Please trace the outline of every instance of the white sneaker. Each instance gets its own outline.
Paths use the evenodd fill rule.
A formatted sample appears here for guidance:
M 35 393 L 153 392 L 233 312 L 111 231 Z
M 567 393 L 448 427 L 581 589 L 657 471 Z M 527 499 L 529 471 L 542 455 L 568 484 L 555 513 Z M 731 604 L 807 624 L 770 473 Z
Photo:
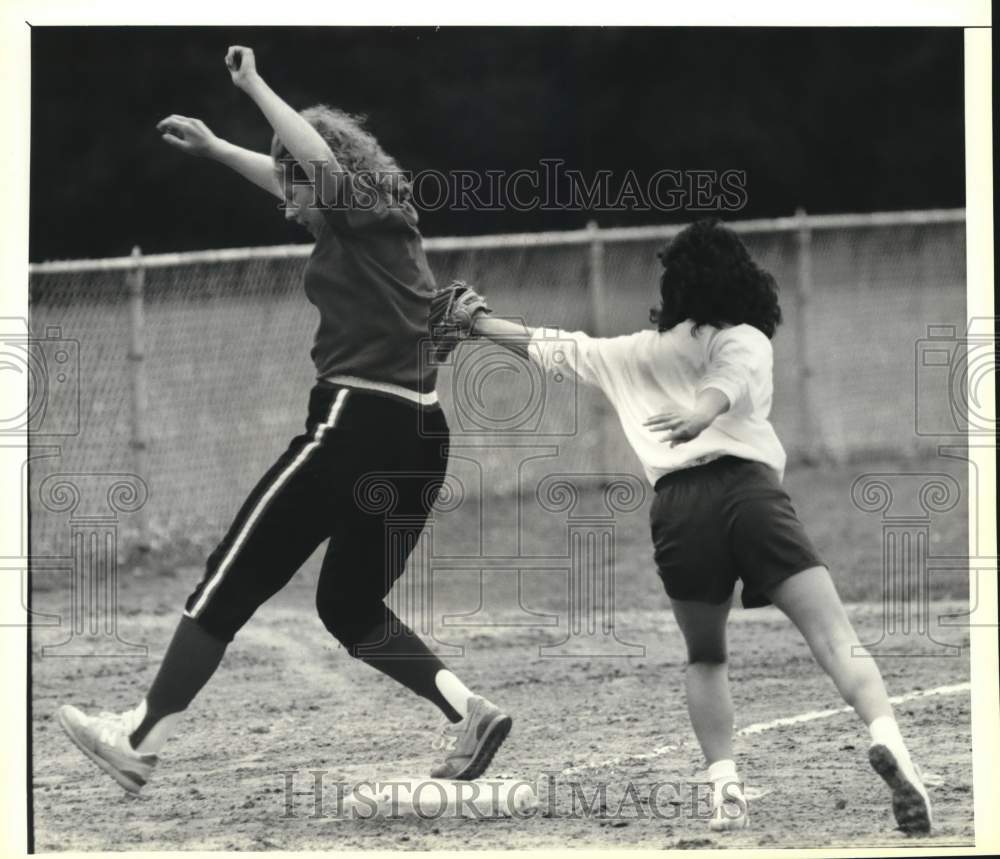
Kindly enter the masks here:
M 892 791 L 892 802 L 893 812 L 899 829 L 908 834 L 926 834 L 930 832 L 932 824 L 931 805 L 927 791 L 922 782 L 919 772 L 906 753 L 896 753 L 885 744 L 877 743 L 869 748 L 869 760 L 873 768 L 889 786 Z
M 81 751 L 129 793 L 137 794 L 146 783 L 158 761 L 157 755 L 137 753 L 131 746 L 128 736 L 137 728 L 134 710 L 119 714 L 104 712 L 95 717 L 88 716 L 74 706 L 62 705 L 57 712 L 59 724 L 74 743 Z
M 436 779 L 473 780 L 482 775 L 511 730 L 513 719 L 483 697 L 475 696 L 469 700 L 467 716 L 457 724 L 446 723 L 440 737 L 435 743 L 435 748 L 446 752 L 445 760 L 431 770 L 431 777 Z
M 709 829 L 714 832 L 738 831 L 749 827 L 749 811 L 747 801 L 742 791 L 729 789 L 725 794 L 719 793 L 715 796 L 712 816 L 709 821 Z

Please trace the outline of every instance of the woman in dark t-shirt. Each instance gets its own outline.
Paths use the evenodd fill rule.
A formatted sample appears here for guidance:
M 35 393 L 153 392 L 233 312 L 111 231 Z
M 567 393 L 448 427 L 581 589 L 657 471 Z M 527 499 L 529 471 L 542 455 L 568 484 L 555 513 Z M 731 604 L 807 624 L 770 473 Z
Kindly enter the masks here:
M 436 286 L 424 252 L 415 209 L 410 201 L 410 187 L 399 167 L 355 117 L 321 104 L 303 111 L 301 115 L 336 154 L 340 172 L 322 171 L 314 182 L 276 132 L 270 152 L 284 196 L 289 199 L 285 216 L 302 224 L 316 236 L 316 246 L 304 273 L 305 292 L 321 314 L 312 352 L 319 380 L 359 379 L 402 387 L 407 392 L 432 393 L 436 374 L 433 364 L 419 358 L 421 344 L 427 339 L 429 303 Z
M 434 281 L 426 259 L 408 186 L 399 168 L 355 117 L 323 105 L 298 113 L 278 97 L 257 73 L 251 49 L 232 46 L 225 59 L 234 84 L 250 96 L 275 130 L 270 155 L 255 153 L 216 138 L 202 121 L 172 114 L 157 125 L 165 141 L 184 152 L 217 160 L 285 202 L 286 217 L 304 225 L 317 239 L 304 274 L 304 290 L 321 315 L 312 350 L 318 380 L 310 395 L 305 429 L 251 491 L 223 540 L 210 556 L 147 695 L 134 710 L 90 717 L 69 704 L 59 708 L 59 723 L 80 749 L 124 788 L 137 794 L 156 766 L 157 755 L 193 699 L 217 668 L 228 644 L 262 603 L 280 590 L 321 543 L 330 540 L 321 569 L 316 600 L 321 621 L 349 652 L 437 705 L 448 720 L 442 743 L 446 758 L 430 773 L 436 778 L 473 779 L 482 774 L 512 726 L 510 716 L 468 689 L 383 602 L 401 572 L 446 477 L 448 427 L 434 392 L 435 368 L 421 357 Z

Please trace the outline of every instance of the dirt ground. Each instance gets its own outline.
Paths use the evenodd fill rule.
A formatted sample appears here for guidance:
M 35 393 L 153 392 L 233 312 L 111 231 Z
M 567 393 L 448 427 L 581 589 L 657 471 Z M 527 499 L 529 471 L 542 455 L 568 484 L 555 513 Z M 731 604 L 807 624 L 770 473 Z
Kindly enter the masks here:
M 851 713 L 835 713 L 791 725 L 772 725 L 737 739 L 737 759 L 752 798 L 750 831 L 722 836 L 709 833 L 699 797 L 702 761 L 684 709 L 682 642 L 649 562 L 643 509 L 622 523 L 617 551 L 612 655 L 544 650 L 568 635 L 559 606 L 567 597 L 549 570 L 526 576 L 515 595 L 510 571 L 494 570 L 487 577 L 453 569 L 434 591 L 434 614 L 453 619 L 433 626 L 434 645 L 463 680 L 510 711 L 516 724 L 487 776 L 523 779 L 538 787 L 539 807 L 521 818 L 359 819 L 336 811 L 337 785 L 425 777 L 437 757 L 430 745 L 440 725 L 435 708 L 343 653 L 324 629 L 313 608 L 316 558 L 240 632 L 215 677 L 195 702 L 141 797 L 131 798 L 79 753 L 62 733 L 53 715 L 58 704 L 73 703 L 89 711 L 135 706 L 154 674 L 186 595 L 200 574 L 198 567 L 157 563 L 122 571 L 117 590 L 118 636 L 147 649 L 129 656 L 81 657 L 44 649 L 66 638 L 66 626 L 36 627 L 32 645 L 32 716 L 34 829 L 37 850 L 491 849 L 581 846 L 674 847 L 941 846 L 973 843 L 970 696 L 964 687 L 907 699 L 896 707 L 901 727 L 931 785 L 937 827 L 928 839 L 909 839 L 894 829 L 887 790 L 866 763 L 867 731 Z M 731 624 L 731 674 L 738 729 L 843 705 L 829 680 L 820 674 L 799 635 L 775 609 L 733 612 Z M 844 498 L 857 472 L 880 470 L 873 466 L 835 471 L 801 470 L 788 475 L 789 488 L 823 555 L 846 561 L 834 573 L 864 643 L 880 640 L 884 606 L 867 595 L 879 592 L 881 521 L 851 508 Z M 891 696 L 960 685 L 970 679 L 967 630 L 933 622 L 934 645 L 917 630 L 892 641 L 897 656 L 876 648 Z M 930 543 L 935 554 L 959 555 L 965 543 L 964 509 L 932 523 Z M 32 597 L 35 610 L 65 617 L 71 608 L 69 589 L 37 579 Z M 933 584 L 930 618 L 963 612 L 962 584 L 959 580 Z M 559 616 L 557 625 L 545 626 L 545 612 Z
M 42 660 L 36 663 L 33 730 L 36 847 L 39 851 L 167 849 L 468 849 L 579 846 L 917 846 L 893 828 L 886 789 L 867 766 L 864 727 L 849 713 L 740 737 L 736 750 L 743 777 L 754 794 L 751 831 L 724 836 L 710 835 L 697 800 L 700 756 L 683 707 L 681 641 L 666 611 L 629 612 L 620 618 L 619 635 L 647 648 L 643 657 L 575 660 L 539 656 L 545 637 L 504 626 L 478 636 L 455 666 L 470 684 L 504 705 L 515 717 L 515 727 L 488 775 L 524 779 L 538 786 L 541 807 L 532 819 L 354 819 L 336 816 L 336 783 L 424 777 L 436 757 L 430 746 L 438 721 L 434 709 L 334 648 L 318 620 L 305 623 L 299 610 L 266 610 L 246 628 L 167 749 L 153 779 L 139 798 L 129 797 L 71 746 L 53 718 L 54 707 L 68 700 L 86 708 L 118 708 L 133 704 L 153 668 L 131 660 Z M 732 677 L 739 727 L 840 705 L 835 689 L 815 668 L 796 632 L 772 608 L 737 614 L 732 624 Z M 969 694 L 961 693 L 912 699 L 896 708 L 916 760 L 932 777 L 937 829 L 919 846 L 971 843 L 973 832 Z M 968 678 L 968 649 L 953 656 L 881 659 L 892 695 L 959 683 Z M 880 607 L 857 604 L 850 609 L 864 639 L 877 635 Z M 161 651 L 175 619 L 164 611 L 145 627 L 152 650 Z M 962 630 L 950 628 L 940 640 L 963 646 Z M 318 778 L 324 802 L 319 810 L 313 801 Z

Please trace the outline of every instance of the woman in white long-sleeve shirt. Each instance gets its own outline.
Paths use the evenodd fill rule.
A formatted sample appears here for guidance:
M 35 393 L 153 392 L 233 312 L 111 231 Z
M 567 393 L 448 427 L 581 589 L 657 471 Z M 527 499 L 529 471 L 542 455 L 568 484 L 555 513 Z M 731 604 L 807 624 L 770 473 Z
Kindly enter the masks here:
M 532 328 L 483 314 L 475 317 L 471 330 L 530 358 L 547 371 L 563 373 L 600 388 L 614 406 L 626 436 L 656 491 L 650 513 L 655 561 L 688 649 L 686 686 L 689 714 L 715 787 L 713 830 L 744 828 L 749 816 L 732 755 L 733 715 L 727 672 L 726 622 L 737 577 L 743 581 L 742 602 L 748 608 L 773 603 L 798 626 L 819 663 L 871 731 L 870 763 L 892 789 L 894 814 L 901 829 L 913 834 L 931 830 L 930 800 L 900 734 L 879 670 L 860 644 L 825 566 L 808 538 L 781 483 L 786 454 L 769 420 L 772 396 L 772 338 L 781 318 L 774 279 L 753 261 L 737 234 L 714 219 L 687 226 L 662 253 L 661 306 L 654 313 L 657 329 L 604 339 L 556 329 Z

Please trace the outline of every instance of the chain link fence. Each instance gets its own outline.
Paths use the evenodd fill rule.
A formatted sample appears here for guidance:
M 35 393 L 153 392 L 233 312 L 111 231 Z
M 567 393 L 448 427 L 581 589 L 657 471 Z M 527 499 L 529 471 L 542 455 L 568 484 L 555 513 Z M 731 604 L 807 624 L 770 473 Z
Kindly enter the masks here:
M 30 473 L 32 552 L 58 550 L 65 519 L 37 500 L 40 485 L 54 473 L 134 472 L 146 482 L 150 499 L 134 522 L 144 541 L 212 541 L 222 533 L 246 493 L 302 426 L 313 373 L 309 352 L 317 318 L 299 285 L 309 245 L 32 264 L 30 271 L 30 343 L 16 357 L 29 368 L 29 427 L 34 451 Z M 913 428 L 920 374 L 914 355 L 929 326 L 953 326 L 960 335 L 966 322 L 964 210 L 807 217 L 733 222 L 756 259 L 779 281 L 785 321 L 775 339 L 775 424 L 793 462 L 919 456 L 933 448 Z M 429 258 L 439 283 L 456 277 L 472 282 L 489 297 L 498 314 L 608 336 L 644 328 L 658 296 L 658 250 L 680 227 L 597 229 L 570 232 L 426 240 Z M 492 492 L 503 494 L 516 486 L 501 444 L 549 444 L 559 448 L 553 465 L 560 470 L 642 473 L 603 397 L 589 390 L 542 380 L 515 358 L 482 343 L 463 344 L 440 374 L 439 391 L 458 444 L 475 444 Z M 932 420 L 949 421 L 949 403 L 940 399 L 919 404 Z

